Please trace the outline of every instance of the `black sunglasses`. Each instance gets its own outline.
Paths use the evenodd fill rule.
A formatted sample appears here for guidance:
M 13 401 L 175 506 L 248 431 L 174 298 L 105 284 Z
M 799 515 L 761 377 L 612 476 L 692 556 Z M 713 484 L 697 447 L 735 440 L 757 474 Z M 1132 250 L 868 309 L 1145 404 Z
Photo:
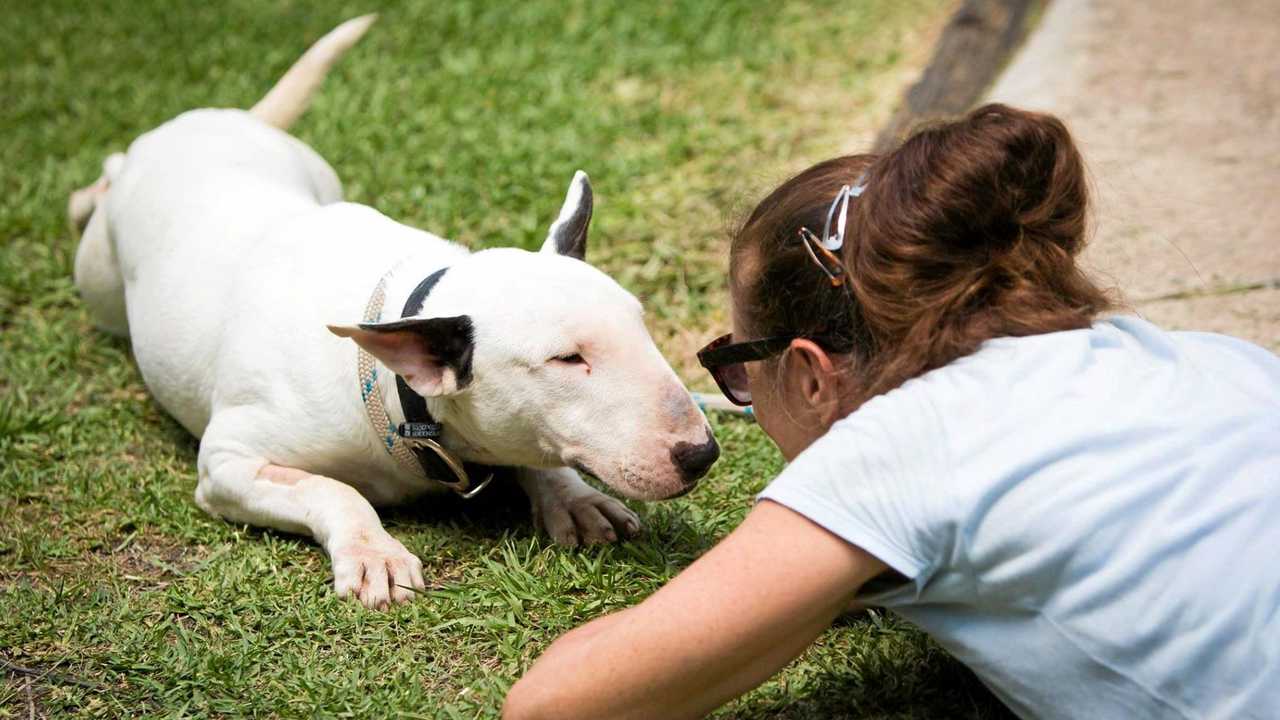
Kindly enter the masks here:
M 709 371 L 721 391 L 729 401 L 739 406 L 749 406 L 752 402 L 744 363 L 761 360 L 780 354 L 796 339 L 806 338 L 828 347 L 836 347 L 841 344 L 832 338 L 801 335 L 782 335 L 735 343 L 731 343 L 732 333 L 728 333 L 713 340 L 696 354 L 700 364 Z

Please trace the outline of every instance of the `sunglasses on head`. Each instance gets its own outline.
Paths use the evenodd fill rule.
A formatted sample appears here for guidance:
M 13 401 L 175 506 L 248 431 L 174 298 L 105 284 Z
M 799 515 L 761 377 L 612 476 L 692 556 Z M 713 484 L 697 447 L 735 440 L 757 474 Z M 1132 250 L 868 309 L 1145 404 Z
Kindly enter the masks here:
M 735 343 L 731 342 L 733 333 L 727 333 L 713 340 L 697 353 L 698 361 L 712 376 L 721 391 L 729 401 L 739 406 L 748 406 L 752 404 L 745 366 L 746 362 L 763 360 L 781 354 L 795 339 L 808 339 L 828 347 L 838 347 L 841 343 L 833 338 L 802 335 L 781 335 Z

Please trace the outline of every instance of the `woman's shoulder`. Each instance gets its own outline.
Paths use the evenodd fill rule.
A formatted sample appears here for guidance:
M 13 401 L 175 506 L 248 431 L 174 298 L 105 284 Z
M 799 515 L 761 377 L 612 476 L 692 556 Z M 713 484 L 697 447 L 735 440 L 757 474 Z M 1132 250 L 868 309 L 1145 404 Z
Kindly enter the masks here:
M 1202 332 L 1168 331 L 1133 315 L 1116 315 L 1099 320 L 1087 328 L 1019 337 L 1002 337 L 987 341 L 976 352 L 923 375 L 876 399 L 883 405 L 911 402 L 911 396 L 922 396 L 943 407 L 957 401 L 970 408 L 1012 403 L 1043 404 L 1063 396 L 1109 403 L 1177 379 L 1180 392 L 1196 392 L 1208 385 L 1233 384 L 1245 391 L 1275 397 L 1280 390 L 1280 357 L 1239 338 Z
M 1178 417 L 1181 432 L 1194 436 L 1196 423 L 1210 423 L 1209 416 L 1274 414 L 1280 403 L 1280 358 L 1243 340 L 1205 333 L 1169 332 L 1135 316 L 1116 316 L 1099 320 L 1089 328 L 1021 337 L 1005 337 L 988 341 L 976 352 L 916 378 L 870 401 L 832 428 L 839 435 L 874 433 L 886 444 L 910 447 L 927 443 L 938 446 L 948 467 L 958 468 L 993 455 L 1016 458 L 1028 453 L 1056 454 L 1081 443 L 1103 442 L 1099 434 L 1140 434 Z

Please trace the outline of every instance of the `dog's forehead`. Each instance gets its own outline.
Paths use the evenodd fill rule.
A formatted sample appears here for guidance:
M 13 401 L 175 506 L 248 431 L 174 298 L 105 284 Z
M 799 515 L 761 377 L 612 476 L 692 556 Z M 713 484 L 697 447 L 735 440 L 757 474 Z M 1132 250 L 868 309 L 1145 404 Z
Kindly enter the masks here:
M 551 253 L 526 251 L 510 248 L 496 248 L 475 253 L 469 258 L 470 274 L 499 289 L 514 301 L 534 306 L 551 305 L 588 301 L 603 302 L 621 309 L 638 307 L 638 301 L 606 274 L 583 261 Z
M 465 313 L 475 317 L 478 330 L 508 333 L 519 327 L 520 334 L 531 339 L 542 337 L 553 343 L 584 333 L 595 334 L 602 325 L 618 324 L 623 320 L 641 320 L 642 311 L 639 301 L 606 274 L 579 260 L 548 253 L 538 253 L 506 248 L 479 251 L 471 256 L 453 280 L 468 298 Z

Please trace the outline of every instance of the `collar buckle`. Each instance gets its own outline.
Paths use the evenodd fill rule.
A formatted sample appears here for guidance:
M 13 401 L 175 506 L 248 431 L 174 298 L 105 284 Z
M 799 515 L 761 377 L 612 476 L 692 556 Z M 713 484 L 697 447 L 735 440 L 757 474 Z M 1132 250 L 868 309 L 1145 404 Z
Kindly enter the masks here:
M 465 465 L 433 438 L 425 435 L 406 435 L 406 426 L 430 426 L 438 437 L 441 427 L 438 423 L 402 423 L 399 433 L 405 445 L 421 458 L 422 453 L 429 452 L 439 459 L 453 479 L 446 479 L 436 476 L 432 478 L 449 488 L 464 499 L 470 499 L 483 490 L 494 479 L 494 474 L 491 470 L 482 481 L 474 485 Z

